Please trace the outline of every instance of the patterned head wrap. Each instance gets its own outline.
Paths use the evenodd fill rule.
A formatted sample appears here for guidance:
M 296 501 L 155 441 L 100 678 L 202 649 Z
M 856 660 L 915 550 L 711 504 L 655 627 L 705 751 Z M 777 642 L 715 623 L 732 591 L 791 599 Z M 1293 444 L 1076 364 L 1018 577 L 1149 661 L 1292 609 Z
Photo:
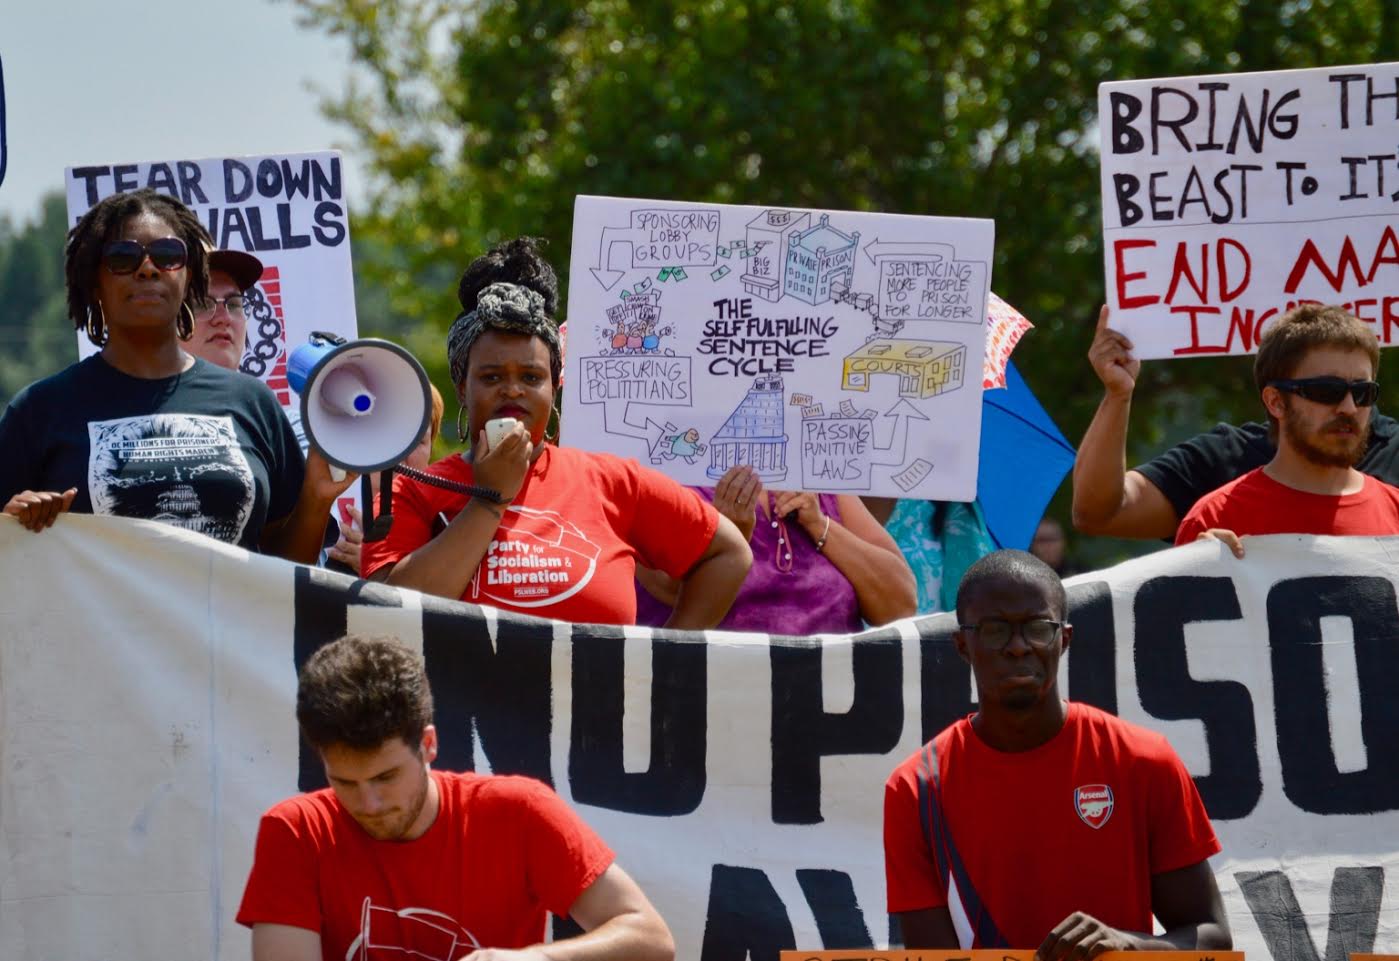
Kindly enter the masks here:
M 447 347 L 451 378 L 457 386 L 465 382 L 470 349 L 485 330 L 495 330 L 538 337 L 544 341 L 550 352 L 552 381 L 556 388 L 560 381 L 562 361 L 560 339 L 557 326 L 544 310 L 544 297 L 529 287 L 506 282 L 496 282 L 480 290 L 475 309 L 458 316 L 448 332 Z

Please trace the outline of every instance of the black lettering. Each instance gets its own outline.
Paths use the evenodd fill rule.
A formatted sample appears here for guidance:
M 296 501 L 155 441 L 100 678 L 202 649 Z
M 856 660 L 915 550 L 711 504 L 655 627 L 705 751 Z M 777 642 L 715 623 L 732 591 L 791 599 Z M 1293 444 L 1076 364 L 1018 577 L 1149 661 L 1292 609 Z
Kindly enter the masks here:
M 957 624 L 955 614 L 945 613 L 919 619 L 915 622 L 920 636 L 920 686 L 922 725 L 921 738 L 925 743 L 950 724 L 970 713 L 972 707 L 970 667 L 957 651 L 953 637 Z
M 650 766 L 643 774 L 623 770 L 624 638 L 620 628 L 574 625 L 572 673 L 573 706 L 569 777 L 575 801 L 611 809 L 658 816 L 675 816 L 690 813 L 700 805 L 706 785 L 707 713 L 707 655 L 704 643 L 656 638 L 652 641 L 651 736 Z
M 1306 915 L 1299 904 L 1289 880 L 1281 870 L 1236 873 L 1235 878 L 1263 937 L 1273 961 L 1322 961 L 1308 929 Z M 1373 953 L 1384 884 L 1384 870 L 1378 867 L 1338 867 L 1333 874 L 1325 961 L 1346 961 L 1352 953 Z
M 130 192 L 139 188 L 138 165 L 117 165 L 113 167 L 113 176 L 115 192 L 120 193 Z
M 101 199 L 98 192 L 97 180 L 102 177 L 110 176 L 112 169 L 108 166 L 87 166 L 72 168 L 72 175 L 74 179 L 84 181 L 84 187 L 86 199 L 89 206 L 95 205 Z
M 1349 83 L 1358 81 L 1363 82 L 1367 77 L 1363 74 L 1339 74 L 1327 76 L 1330 83 L 1340 83 L 1339 98 L 1339 107 L 1340 129 L 1349 129 Z
M 252 196 L 253 184 L 253 178 L 251 170 L 242 162 L 226 158 L 223 162 L 224 176 L 224 202 L 230 204 L 240 203 Z
M 211 231 L 214 237 L 222 236 L 222 247 L 234 246 L 229 242 L 231 236 L 236 233 L 242 238 L 241 242 L 238 246 L 246 250 L 254 250 L 263 249 L 255 245 L 253 238 L 250 234 L 241 208 L 234 207 L 223 210 L 222 230 L 218 233 Z
M 796 874 L 797 880 L 812 911 L 823 946 L 829 949 L 873 948 L 873 944 L 854 890 L 853 883 L 849 875 L 842 871 L 825 869 L 797 869 Z
M 329 175 L 319 162 L 313 163 L 311 171 L 314 197 L 319 201 L 324 200 L 341 200 L 343 196 L 341 165 L 338 157 L 331 157 L 329 163 Z
M 1068 689 L 1073 700 L 1087 703 L 1113 714 L 1117 714 L 1116 641 L 1111 589 L 1106 581 L 1077 584 L 1068 590 L 1069 621 L 1074 628 L 1068 663 Z
M 1142 208 L 1131 199 L 1140 191 L 1140 180 L 1134 175 L 1123 173 L 1114 173 L 1113 178 L 1114 190 L 1118 207 L 1121 226 L 1132 226 L 1141 220 L 1143 216 Z
M 1113 154 L 1128 154 L 1140 152 L 1144 145 L 1144 138 L 1131 124 L 1142 112 L 1142 104 L 1139 98 L 1123 92 L 1111 92 L 1109 96 L 1111 116 L 1112 150 Z
M 1203 82 L 1198 85 L 1200 89 L 1207 92 L 1208 106 L 1208 114 L 1207 137 L 1206 141 L 1195 145 L 1196 151 L 1208 151 L 1224 149 L 1224 145 L 1215 139 L 1217 118 L 1217 97 L 1218 93 L 1229 89 L 1229 84 L 1222 82 Z
M 291 220 L 291 204 L 281 203 L 276 206 L 280 231 L 280 242 L 283 249 L 297 249 L 311 246 L 311 238 L 309 234 L 298 234 L 293 231 Z
M 1236 681 L 1196 681 L 1190 676 L 1185 647 L 1184 625 L 1192 622 L 1242 619 L 1234 583 L 1227 577 L 1156 577 L 1140 586 L 1134 603 L 1136 675 L 1142 707 L 1152 716 L 1165 720 L 1201 718 L 1204 722 L 1211 774 L 1194 779 L 1212 819 L 1244 818 L 1256 806 L 1262 790 L 1253 707 L 1247 686 Z
M 152 165 L 148 173 L 146 186 L 166 193 L 173 197 L 178 197 L 174 173 L 168 164 L 157 163 Z
M 524 774 L 552 785 L 551 762 L 552 625 L 500 615 L 494 646 L 483 619 L 463 612 L 461 605 L 423 596 L 423 652 L 427 673 L 435 693 L 435 723 L 439 731 L 439 766 L 445 770 L 474 771 L 473 739 L 479 742 L 494 774 Z
M 1151 114 L 1152 156 L 1159 155 L 1159 136 L 1160 128 L 1164 127 L 1170 130 L 1185 151 L 1190 151 L 1191 145 L 1181 129 L 1193 121 L 1198 114 L 1198 105 L 1192 96 L 1184 91 L 1168 87 L 1153 87 L 1151 93 Z M 1186 105 L 1186 111 L 1182 116 L 1175 118 L 1163 118 L 1161 107 L 1166 95 L 1173 95 L 1184 100 Z
M 306 158 L 302 160 L 299 171 L 294 171 L 289 160 L 283 159 L 281 163 L 281 176 L 285 186 L 285 195 L 288 200 L 299 194 L 304 198 L 309 198 L 310 194 L 309 188 L 311 163 Z
M 196 203 L 201 204 L 208 204 L 208 199 L 200 184 L 202 172 L 198 164 L 191 161 L 177 161 L 177 168 L 180 184 L 180 194 L 182 202 L 188 206 L 192 206 Z
M 259 251 L 280 249 L 282 243 L 275 237 L 269 237 L 265 236 L 261 219 L 261 209 L 255 206 L 247 208 L 246 215 L 251 237 L 248 249 Z
M 901 641 L 897 631 L 885 630 L 851 638 L 853 696 L 851 710 L 840 715 L 825 712 L 822 703 L 821 641 L 817 638 L 774 636 L 769 644 L 772 673 L 772 811 L 775 824 L 812 824 L 822 822 L 820 766 L 821 757 L 844 754 L 884 754 L 897 745 L 903 726 Z
M 795 937 L 786 908 L 763 870 L 716 864 L 712 868 L 708 903 L 700 957 L 700 961 L 779 961 L 780 951 L 796 949 Z
M 347 232 L 342 220 L 345 212 L 338 203 L 328 200 L 317 203 L 313 216 L 313 232 L 317 242 L 323 246 L 332 247 L 338 246 L 346 240 Z
M 258 194 L 265 198 L 272 199 L 276 198 L 282 193 L 282 172 L 276 161 L 266 157 L 258 163 L 255 179 L 255 184 Z
M 1300 809 L 1319 814 L 1359 814 L 1399 809 L 1399 753 L 1393 749 L 1399 730 L 1399 699 L 1394 698 L 1388 680 L 1399 644 L 1394 628 L 1396 599 L 1392 582 L 1380 577 L 1326 576 L 1281 580 L 1268 592 L 1267 611 L 1275 691 L 1275 713 L 1284 792 Z M 1362 735 L 1369 763 L 1364 771 L 1340 773 L 1332 747 L 1322 650 L 1321 619 L 1330 616 L 1350 619 L 1358 677 Z M 1350 691 L 1336 691 L 1334 697 L 1348 698 Z

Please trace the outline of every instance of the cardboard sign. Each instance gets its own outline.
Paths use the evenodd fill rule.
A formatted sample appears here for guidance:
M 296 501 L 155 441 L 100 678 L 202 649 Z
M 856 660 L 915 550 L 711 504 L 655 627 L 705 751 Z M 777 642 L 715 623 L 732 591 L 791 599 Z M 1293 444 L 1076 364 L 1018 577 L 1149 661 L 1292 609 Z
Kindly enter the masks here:
M 562 437 L 570 445 L 636 458 L 689 485 L 712 486 L 734 465 L 751 465 L 769 488 L 970 501 L 975 496 L 981 401 L 978 380 L 987 346 L 987 308 L 994 226 L 991 221 L 582 196 L 575 208 Z
M 964 950 L 938 949 L 882 949 L 864 949 L 807 951 L 787 950 L 780 952 L 779 961 L 1035 961 L 1035 949 L 986 949 Z M 1110 951 L 1095 956 L 1095 961 L 1244 961 L 1244 953 L 1239 951 Z M 1352 955 L 1351 961 L 1361 958 L 1380 957 Z
M 1128 335 L 1140 359 L 1251 353 L 1269 322 L 1300 302 L 1340 304 L 1370 325 L 1384 347 L 1399 339 L 1399 236 L 1395 202 L 1399 195 L 1399 64 L 1386 64 L 1105 83 L 1099 87 L 1105 276 L 1113 327 Z

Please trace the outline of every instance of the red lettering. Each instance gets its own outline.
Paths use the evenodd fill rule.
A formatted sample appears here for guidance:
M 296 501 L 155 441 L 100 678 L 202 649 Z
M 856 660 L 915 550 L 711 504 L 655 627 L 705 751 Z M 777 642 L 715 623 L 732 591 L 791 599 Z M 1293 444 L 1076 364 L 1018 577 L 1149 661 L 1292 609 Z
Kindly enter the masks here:
M 1200 244 L 1200 276 L 1198 281 L 1192 272 L 1188 256 L 1186 254 L 1186 244 L 1182 242 L 1178 244 L 1172 268 L 1172 276 L 1165 299 L 1166 304 L 1174 303 L 1174 296 L 1182 277 L 1191 287 L 1200 301 L 1208 301 L 1208 243 Z
M 1219 282 L 1220 302 L 1226 303 L 1238 297 L 1247 287 L 1251 278 L 1251 258 L 1247 250 L 1241 243 L 1229 238 L 1221 238 L 1216 248 L 1217 271 Z M 1230 288 L 1228 280 L 1228 269 L 1225 245 L 1231 246 L 1241 254 L 1243 259 L 1243 278 L 1236 287 Z
M 1184 313 L 1189 315 L 1191 330 L 1191 346 L 1173 349 L 1173 354 L 1179 356 L 1227 353 L 1228 345 L 1201 345 L 1198 326 L 1198 319 L 1201 314 L 1212 315 L 1220 315 L 1220 308 L 1211 306 L 1177 306 L 1171 308 L 1171 314 L 1179 314 Z
M 1157 242 L 1150 240 L 1116 240 L 1113 245 L 1115 266 L 1117 303 L 1119 309 L 1132 309 L 1151 305 L 1159 302 L 1161 297 L 1154 295 L 1141 295 L 1129 298 L 1126 294 L 1126 284 L 1145 278 L 1147 275 L 1145 271 L 1127 273 L 1124 261 L 1124 253 L 1130 249 L 1155 247 Z
M 1399 297 L 1393 296 L 1385 296 L 1382 302 L 1382 332 L 1381 341 L 1387 345 L 1394 343 L 1393 328 L 1399 324 Z
M 1347 270 L 1353 273 L 1357 285 L 1363 286 L 1368 282 L 1364 276 L 1351 238 L 1346 237 L 1339 255 L 1336 270 L 1332 271 L 1311 239 L 1307 240 L 1297 258 L 1285 284 L 1285 292 L 1291 294 L 1296 292 L 1309 266 L 1315 266 L 1323 275 L 1334 291 L 1339 293 L 1344 285 Z
M 1386 264 L 1399 266 L 1399 241 L 1392 226 L 1386 226 L 1376 250 L 1369 272 L 1366 278 L 1366 283 L 1372 283 L 1379 267 Z M 1386 247 L 1389 252 L 1386 256 Z

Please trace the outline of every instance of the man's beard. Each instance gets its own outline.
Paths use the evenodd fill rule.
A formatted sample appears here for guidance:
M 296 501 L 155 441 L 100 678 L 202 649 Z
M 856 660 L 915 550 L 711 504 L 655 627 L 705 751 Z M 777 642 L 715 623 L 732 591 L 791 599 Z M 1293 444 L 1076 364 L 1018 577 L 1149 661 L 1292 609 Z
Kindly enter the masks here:
M 1345 414 L 1337 414 L 1325 422 L 1317 433 L 1323 435 L 1334 427 L 1348 426 L 1356 432 L 1350 436 L 1352 443 L 1339 449 L 1323 447 L 1314 443 L 1301 426 L 1298 418 L 1291 416 L 1290 406 L 1280 425 L 1282 432 L 1290 444 L 1303 459 L 1318 466 L 1338 468 L 1352 468 L 1359 462 L 1368 447 L 1370 432 L 1368 418 L 1363 428 L 1356 418 Z
M 423 810 L 427 799 L 429 774 L 424 767 L 419 791 L 414 795 L 405 809 L 401 817 L 392 822 L 376 823 L 373 828 L 361 822 L 361 826 L 373 839 L 381 841 L 395 841 L 404 840 L 407 833 L 415 823 Z

